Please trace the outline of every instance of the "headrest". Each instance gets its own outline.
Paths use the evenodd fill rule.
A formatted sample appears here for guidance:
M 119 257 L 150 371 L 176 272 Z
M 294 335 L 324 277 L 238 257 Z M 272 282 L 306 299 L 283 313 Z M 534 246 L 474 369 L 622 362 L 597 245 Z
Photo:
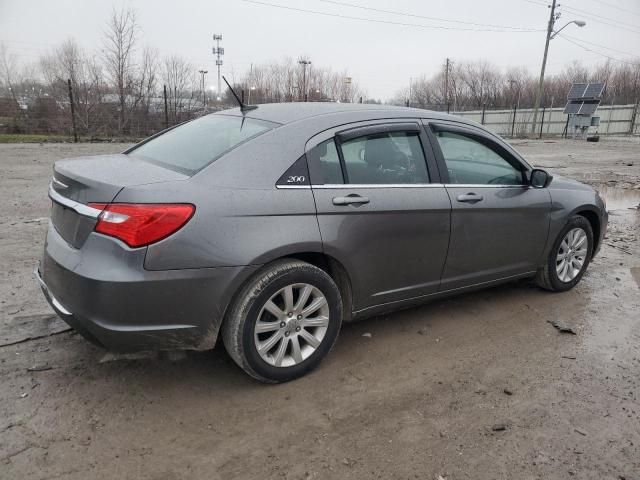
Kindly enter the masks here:
M 375 137 L 368 140 L 365 145 L 364 158 L 365 161 L 369 166 L 391 168 L 398 164 L 398 152 L 390 138 L 386 134 L 385 136 Z

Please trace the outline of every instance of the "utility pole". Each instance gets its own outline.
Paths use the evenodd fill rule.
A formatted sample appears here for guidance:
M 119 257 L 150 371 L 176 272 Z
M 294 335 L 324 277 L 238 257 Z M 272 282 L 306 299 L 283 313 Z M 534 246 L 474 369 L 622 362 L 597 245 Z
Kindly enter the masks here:
M 549 44 L 552 36 L 556 18 L 555 10 L 556 8 L 556 0 L 552 0 L 552 4 L 550 10 L 550 14 L 547 31 L 543 58 L 540 75 L 538 87 L 536 94 L 533 113 L 531 133 L 535 136 L 538 112 L 542 97 L 544 78 L 546 66 Z
M 249 81 L 249 85 L 248 100 L 247 104 L 251 104 L 251 93 L 255 88 L 255 87 L 252 82 L 253 82 L 253 64 L 252 62 L 250 66 Z
M 448 114 L 450 110 L 449 95 L 449 77 L 450 63 L 450 59 L 446 57 L 445 74 L 445 101 L 447 108 L 447 112 Z
M 217 77 L 217 100 L 220 101 L 222 97 L 221 86 L 221 67 L 223 64 L 222 56 L 224 55 L 224 48 L 219 46 L 222 39 L 222 34 L 213 34 L 213 39 L 216 43 L 216 46 L 212 48 L 212 54 L 216 55 Z
M 77 131 L 76 126 L 75 111 L 71 79 L 68 79 L 67 83 L 68 85 L 68 92 L 70 104 L 72 127 L 74 139 L 74 143 L 77 143 L 78 141 Z
M 346 77 L 344 78 L 345 88 L 345 101 L 349 103 L 353 102 L 352 101 L 351 95 L 351 91 L 352 77 Z
M 169 127 L 168 113 L 167 92 L 167 88 L 165 83 L 163 86 L 164 106 L 165 127 L 165 129 Z
M 303 91 L 302 98 L 305 102 L 308 101 L 308 98 L 306 86 L 306 67 L 312 63 L 310 60 L 302 59 L 297 62 L 303 66 Z
M 205 75 L 209 72 L 206 70 L 198 70 L 201 75 L 201 89 L 203 104 L 206 108 L 206 103 L 205 84 Z

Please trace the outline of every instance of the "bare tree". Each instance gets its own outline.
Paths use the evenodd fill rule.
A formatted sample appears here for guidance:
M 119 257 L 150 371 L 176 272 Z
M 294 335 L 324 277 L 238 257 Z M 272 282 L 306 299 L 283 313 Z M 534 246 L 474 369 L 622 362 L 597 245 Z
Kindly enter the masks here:
M 195 83 L 195 70 L 194 66 L 183 58 L 177 55 L 170 55 L 164 59 L 162 71 L 162 79 L 168 90 L 168 106 L 175 122 L 179 121 L 180 115 L 184 110 L 189 111 L 195 102 L 194 91 L 197 90 Z
M 10 54 L 8 49 L 4 44 L 0 44 L 0 79 L 2 82 L 4 88 L 9 91 L 9 95 L 16 103 L 18 102 L 17 93 L 15 86 L 18 67 L 14 56 Z
M 334 101 L 353 102 L 364 96 L 365 92 L 356 82 L 348 80 L 349 76 L 348 71 L 336 72 L 329 68 L 315 65 L 307 66 L 306 77 L 306 91 L 305 91 L 303 66 L 291 58 L 286 58 L 279 62 L 271 62 L 260 65 L 254 65 L 251 71 L 241 80 L 239 85 L 241 89 L 250 89 L 252 93 L 252 102 L 256 103 L 300 101 L 307 94 L 309 101 Z
M 91 135 L 97 134 L 101 129 L 105 130 L 108 124 L 108 115 L 102 107 L 104 95 L 108 92 L 101 66 L 96 56 L 87 53 L 72 39 L 68 39 L 49 54 L 40 57 L 40 69 L 48 87 L 48 93 L 59 103 L 64 104 L 68 103 L 68 93 L 67 80 L 71 80 L 74 96 L 75 118 L 80 130 Z
M 139 29 L 135 12 L 131 9 L 113 10 L 107 25 L 104 42 L 104 56 L 105 68 L 118 96 L 119 106 L 119 131 L 123 132 L 127 129 L 128 115 L 128 97 L 132 92 L 135 71 L 134 58 L 137 36 Z
M 453 110 L 492 108 L 511 108 L 519 102 L 519 107 L 528 108 L 533 105 L 537 83 L 533 75 L 523 67 L 514 67 L 504 73 L 496 66 L 484 61 L 466 62 L 454 62 L 449 74 L 449 96 L 453 103 Z M 589 69 L 577 61 L 566 66 L 563 71 L 555 75 L 547 75 L 544 86 L 543 106 L 560 106 L 565 99 L 573 82 L 599 81 L 606 83 L 607 87 L 603 101 L 629 104 L 638 102 L 640 82 L 640 61 L 619 63 L 615 66 L 610 60 Z M 433 76 L 420 78 L 411 84 L 411 104 L 422 108 L 445 109 L 447 103 L 444 98 L 444 76 L 442 71 Z M 404 104 L 409 97 L 409 87 L 401 87 L 391 102 L 395 104 Z
M 19 90 L 18 86 L 22 84 L 24 80 L 15 57 L 9 53 L 8 48 L 4 45 L 0 43 L 0 86 L 9 93 L 9 101 L 0 103 L 0 108 L 5 111 L 3 116 L 12 117 L 11 129 L 18 132 L 24 128 L 24 117 L 19 95 Z

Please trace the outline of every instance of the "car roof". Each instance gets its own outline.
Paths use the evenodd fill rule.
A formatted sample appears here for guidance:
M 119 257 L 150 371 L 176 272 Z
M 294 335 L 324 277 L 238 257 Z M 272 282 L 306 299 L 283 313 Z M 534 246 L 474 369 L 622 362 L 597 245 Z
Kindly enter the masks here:
M 290 103 L 280 103 L 260 104 L 254 109 L 244 112 L 244 116 L 252 118 L 284 124 L 310 119 L 323 115 L 348 114 L 360 113 L 369 118 L 379 113 L 380 118 L 399 117 L 403 116 L 446 120 L 469 124 L 476 124 L 465 119 L 444 113 L 421 109 L 388 105 L 327 102 L 292 102 Z M 216 114 L 225 115 L 243 115 L 239 107 L 214 113 Z

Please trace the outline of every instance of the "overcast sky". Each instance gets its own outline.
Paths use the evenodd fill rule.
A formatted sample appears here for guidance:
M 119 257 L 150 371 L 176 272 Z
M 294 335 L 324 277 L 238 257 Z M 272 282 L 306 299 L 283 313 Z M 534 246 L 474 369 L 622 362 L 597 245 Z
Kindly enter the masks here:
M 389 98 L 412 78 L 436 73 L 448 56 L 454 61 L 486 59 L 503 69 L 513 66 L 525 66 L 533 72 L 539 71 L 543 51 L 548 10 L 543 0 L 351 0 L 260 0 L 261 4 L 238 0 L 175 1 L 155 0 L 102 1 L 94 0 L 0 0 L 0 40 L 23 62 L 36 61 L 39 54 L 72 36 L 86 49 L 98 52 L 106 20 L 112 7 L 130 6 L 136 10 L 141 27 L 140 44 L 156 47 L 162 54 L 177 53 L 187 58 L 198 68 L 209 69 L 208 84 L 214 84 L 215 62 L 211 53 L 212 33 L 222 33 L 225 52 L 223 74 L 240 76 L 251 64 L 307 55 L 315 65 L 330 66 L 337 70 L 348 69 L 350 75 L 363 86 L 372 98 Z M 628 61 L 633 55 L 640 56 L 640 0 L 563 0 L 558 27 L 571 20 L 578 19 L 588 22 L 583 29 L 572 24 L 563 31 L 592 52 L 561 38 L 551 41 L 548 71 L 554 73 L 576 59 L 590 66 L 606 59 L 602 54 Z M 414 15 L 409 16 L 345 6 L 344 3 Z M 268 6 L 264 3 L 343 16 L 339 17 Z M 420 27 L 349 19 L 344 16 L 424 26 Z M 541 30 L 533 32 L 513 32 L 513 27 Z M 424 17 L 453 20 L 461 23 L 429 19 Z

